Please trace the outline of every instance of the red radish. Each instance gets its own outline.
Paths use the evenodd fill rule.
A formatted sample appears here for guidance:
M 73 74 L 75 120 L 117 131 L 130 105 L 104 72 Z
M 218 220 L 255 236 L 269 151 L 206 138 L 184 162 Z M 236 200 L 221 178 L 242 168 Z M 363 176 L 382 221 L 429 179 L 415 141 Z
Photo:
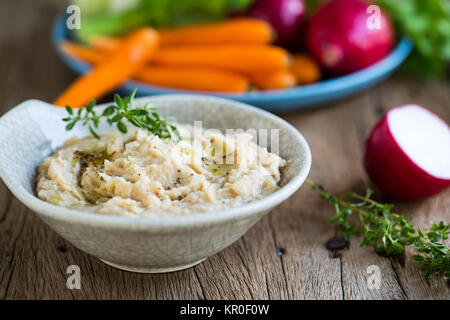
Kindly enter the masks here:
M 310 52 L 321 65 L 332 74 L 337 75 L 347 74 L 369 66 L 383 58 L 392 50 L 394 42 L 394 33 L 391 22 L 383 11 L 376 11 L 379 7 L 375 6 L 371 7 L 370 3 L 360 0 L 333 0 L 324 5 L 312 16 L 308 26 L 307 35 L 307 44 Z M 379 25 L 375 24 L 378 20 Z
M 413 200 L 422 199 L 433 195 L 450 186 L 450 128 L 443 120 L 423 107 L 415 105 L 405 105 L 391 110 L 382 118 L 374 128 L 366 142 L 366 149 L 364 159 L 365 167 L 374 184 L 378 186 L 380 190 L 392 199 L 403 200 Z
M 276 44 L 291 49 L 297 48 L 301 43 L 301 31 L 305 17 L 305 13 L 306 9 L 303 0 L 257 0 L 247 13 L 248 16 L 264 20 L 271 24 L 276 32 Z

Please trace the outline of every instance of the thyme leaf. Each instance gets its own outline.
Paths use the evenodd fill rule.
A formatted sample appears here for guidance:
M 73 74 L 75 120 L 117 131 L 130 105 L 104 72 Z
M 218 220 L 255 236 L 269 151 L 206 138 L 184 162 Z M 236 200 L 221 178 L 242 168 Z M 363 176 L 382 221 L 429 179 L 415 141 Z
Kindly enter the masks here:
M 97 114 L 95 110 L 96 100 L 91 101 L 85 108 L 81 108 L 75 113 L 72 107 L 66 105 L 67 116 L 61 120 L 67 122 L 66 129 L 68 131 L 72 130 L 78 122 L 84 126 L 88 126 L 91 133 L 95 138 L 100 139 L 99 135 L 96 131 L 99 125 L 101 119 L 105 119 L 110 126 L 116 126 L 119 131 L 126 134 L 128 130 L 124 120 L 137 127 L 146 130 L 163 139 L 171 139 L 177 142 L 181 139 L 178 129 L 157 113 L 155 106 L 147 105 L 140 107 L 133 107 L 133 102 L 137 89 L 135 89 L 131 95 L 123 98 L 116 94 L 114 96 L 114 104 L 105 108 L 101 114 Z
M 369 188 L 364 196 L 351 192 L 339 197 L 331 194 L 322 187 L 307 178 L 306 183 L 315 190 L 335 208 L 336 213 L 330 222 L 338 226 L 347 242 L 353 235 L 363 235 L 361 246 L 373 246 L 375 251 L 389 255 L 402 253 L 408 245 L 417 252 L 411 258 L 418 262 L 418 267 L 424 270 L 426 278 L 436 274 L 441 274 L 450 279 L 450 248 L 443 242 L 449 238 L 450 226 L 443 221 L 437 224 L 432 224 L 430 229 L 415 228 L 411 223 L 413 217 L 406 218 L 402 215 L 392 212 L 394 205 L 380 203 L 371 199 L 373 192 Z M 353 213 L 358 215 L 360 223 L 356 225 L 348 219 Z

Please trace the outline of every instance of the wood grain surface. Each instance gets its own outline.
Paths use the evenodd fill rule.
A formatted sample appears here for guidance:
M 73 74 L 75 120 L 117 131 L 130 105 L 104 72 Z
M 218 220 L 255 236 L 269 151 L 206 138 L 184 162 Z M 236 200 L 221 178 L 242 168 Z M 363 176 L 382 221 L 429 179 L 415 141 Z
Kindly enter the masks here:
M 169 274 L 147 275 L 129 273 L 112 268 L 70 245 L 27 209 L 0 182 L 0 299 L 450 299 L 450 285 L 445 279 L 437 277 L 426 280 L 409 257 L 389 258 L 375 254 L 371 248 L 360 247 L 358 239 L 353 240 L 349 248 L 339 252 L 329 252 L 324 243 L 336 234 L 335 228 L 328 222 L 334 211 L 305 185 L 287 201 L 275 209 L 236 243 L 194 268 Z M 352 98 L 317 109 L 289 113 L 280 115 L 300 130 L 311 146 L 313 162 L 310 178 L 336 193 L 352 190 L 362 192 L 370 183 L 362 166 L 364 141 L 373 125 L 391 107 L 412 102 L 424 105 L 450 123 L 450 82 L 426 84 L 396 75 L 383 83 Z M 58 58 L 51 47 L 50 32 L 52 21 L 65 6 L 65 2 L 60 0 L 1 0 L 0 6 L 0 116 L 23 100 L 32 98 L 51 101 L 74 79 L 74 75 Z M 426 201 L 397 205 L 396 212 L 415 216 L 415 224 L 428 227 L 431 221 L 450 220 L 450 189 Z M 81 290 L 70 290 L 66 288 L 67 267 L 73 264 L 81 267 Z M 367 270 L 368 265 L 377 265 L 381 271 L 381 288 L 370 290 L 367 284 Z

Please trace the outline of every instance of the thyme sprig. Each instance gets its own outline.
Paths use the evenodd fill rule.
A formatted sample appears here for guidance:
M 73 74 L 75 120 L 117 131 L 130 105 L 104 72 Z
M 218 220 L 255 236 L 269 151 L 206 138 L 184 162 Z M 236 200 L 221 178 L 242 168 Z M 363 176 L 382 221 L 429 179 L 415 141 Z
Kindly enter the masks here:
M 96 131 L 102 118 L 111 126 L 115 125 L 120 132 L 127 133 L 128 129 L 125 120 L 137 127 L 151 132 L 155 135 L 163 139 L 171 139 L 177 142 L 180 140 L 179 130 L 156 112 L 156 107 L 152 105 L 145 105 L 141 107 L 133 107 L 133 102 L 137 89 L 135 89 L 131 95 L 123 98 L 116 94 L 114 96 L 114 104 L 105 108 L 101 114 L 97 114 L 94 108 L 96 104 L 95 100 L 91 101 L 85 108 L 80 108 L 76 113 L 71 106 L 65 106 L 68 113 L 67 117 L 63 118 L 62 120 L 69 123 L 65 126 L 67 131 L 71 131 L 78 122 L 85 126 L 87 125 L 92 135 L 98 139 L 101 139 Z
M 329 222 L 337 225 L 348 242 L 353 235 L 363 235 L 361 246 L 373 246 L 376 252 L 383 253 L 389 255 L 402 253 L 408 245 L 417 251 L 411 258 L 418 262 L 418 267 L 424 270 L 427 278 L 435 274 L 442 274 L 446 277 L 450 277 L 450 249 L 444 242 L 448 237 L 450 226 L 442 221 L 428 229 L 415 228 L 411 223 L 413 217 L 406 218 L 402 215 L 392 212 L 394 205 L 380 203 L 371 199 L 373 191 L 368 188 L 364 196 L 351 192 L 339 197 L 329 193 L 322 187 L 307 179 L 306 183 L 315 190 L 335 208 L 336 214 Z M 354 213 L 358 215 L 360 223 L 359 226 L 348 219 Z

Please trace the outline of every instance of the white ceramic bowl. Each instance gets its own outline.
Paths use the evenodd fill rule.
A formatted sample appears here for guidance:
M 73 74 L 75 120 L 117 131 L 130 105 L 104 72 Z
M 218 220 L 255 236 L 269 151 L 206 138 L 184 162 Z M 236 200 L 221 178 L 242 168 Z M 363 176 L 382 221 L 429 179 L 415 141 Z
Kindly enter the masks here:
M 134 218 L 93 214 L 56 206 L 38 199 L 34 194 L 36 169 L 45 157 L 49 155 L 67 139 L 73 135 L 84 136 L 89 134 L 85 127 L 76 127 L 72 132 L 66 132 L 61 118 L 66 114 L 65 110 L 37 100 L 29 100 L 12 109 L 0 119 L 0 176 L 12 193 L 60 235 L 75 246 L 111 265 L 126 270 L 138 272 L 168 272 L 190 267 L 225 248 L 237 240 L 267 213 L 294 193 L 303 183 L 308 174 L 311 164 L 311 154 L 307 143 L 300 133 L 288 123 L 272 114 L 244 104 L 224 99 L 194 95 L 168 95 L 156 97 L 135 99 L 136 103 L 153 102 L 158 105 L 160 113 L 164 116 L 173 115 L 178 122 L 192 124 L 194 120 L 203 120 L 203 128 L 217 128 L 223 130 L 228 128 L 241 129 L 256 128 L 279 129 L 280 145 L 280 155 L 290 162 L 282 171 L 281 188 L 269 196 L 242 206 L 221 211 L 206 213 L 193 213 L 189 215 Z M 100 131 L 108 130 L 104 126 Z

